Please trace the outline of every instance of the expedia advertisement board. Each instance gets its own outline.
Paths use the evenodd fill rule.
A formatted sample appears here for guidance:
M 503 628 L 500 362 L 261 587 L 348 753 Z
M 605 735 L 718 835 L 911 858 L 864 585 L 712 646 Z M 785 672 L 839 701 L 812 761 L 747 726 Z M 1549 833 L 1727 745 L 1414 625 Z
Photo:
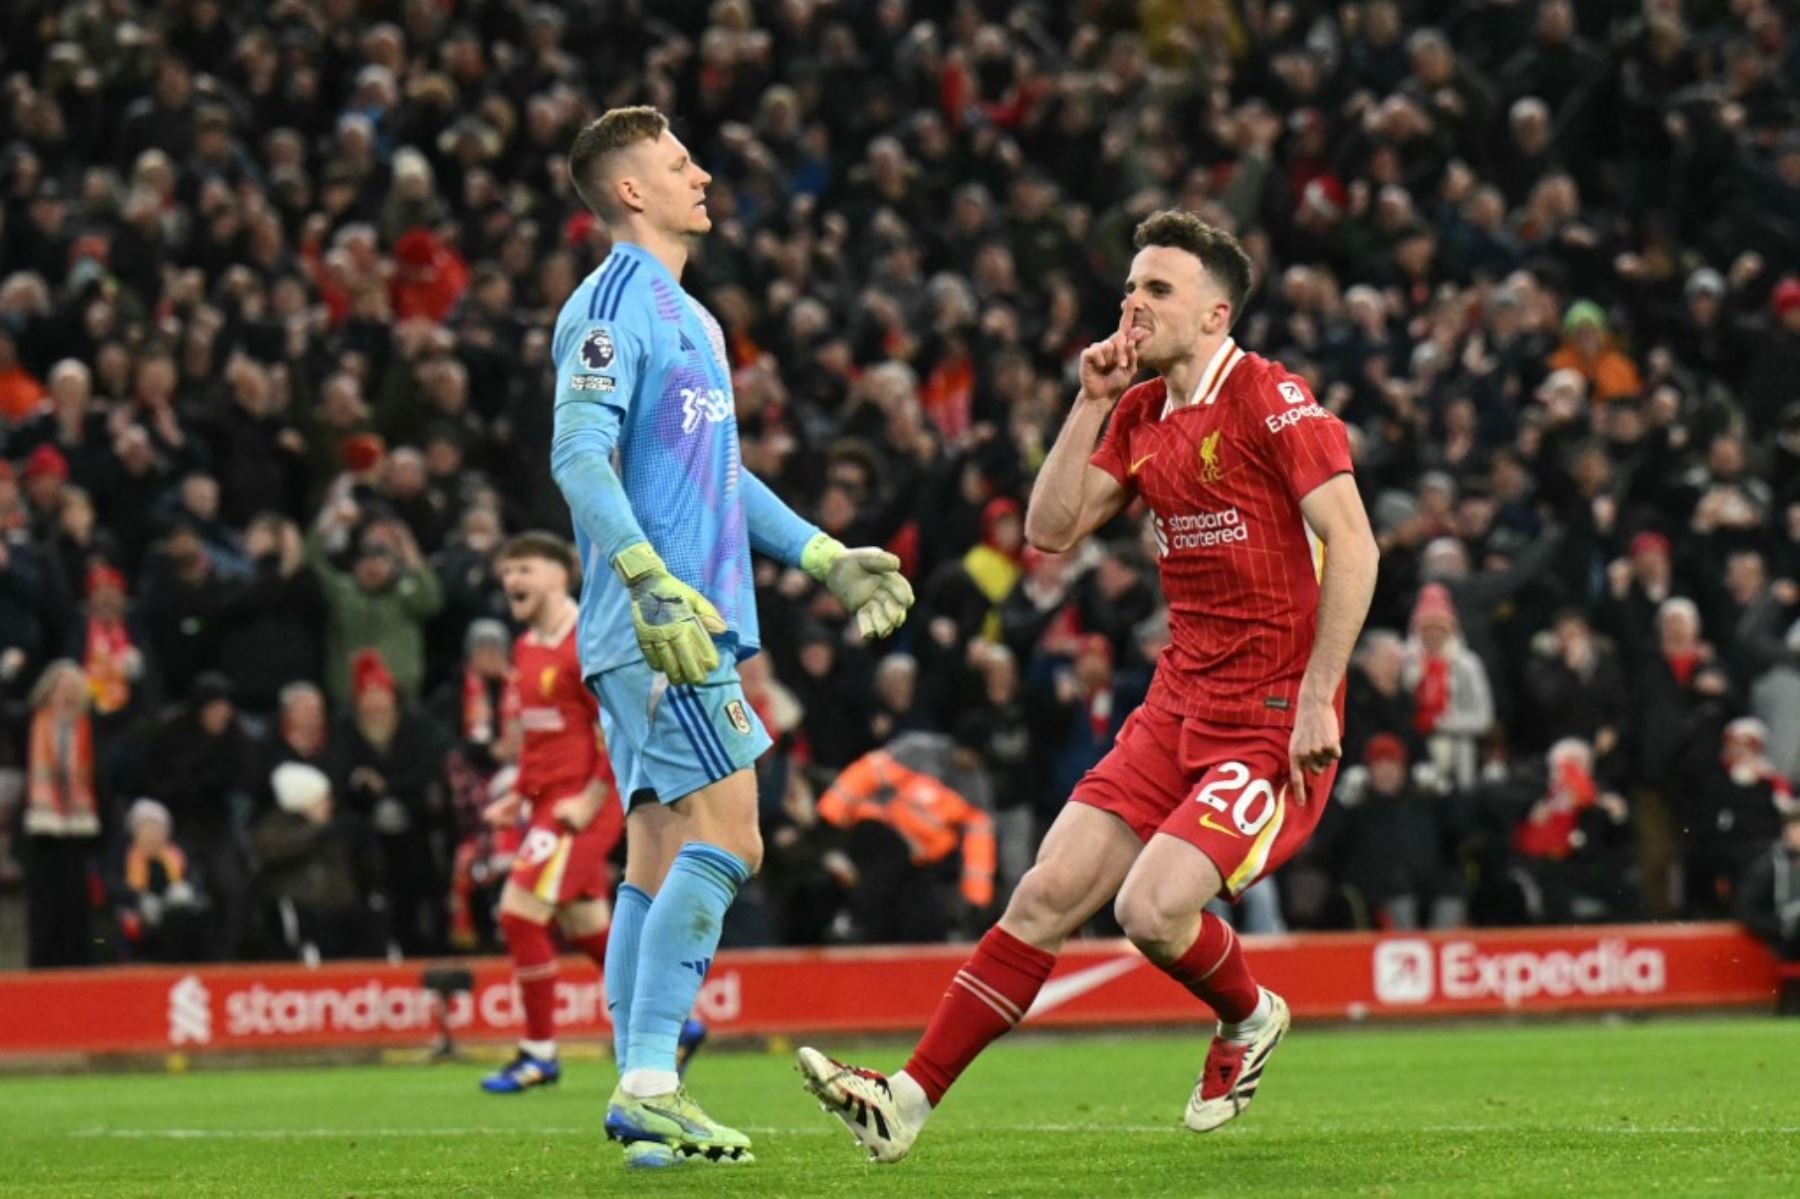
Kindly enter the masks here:
M 1247 939 L 1259 980 L 1285 995 L 1297 1017 L 1329 1019 L 1495 1013 L 1767 1006 L 1774 1002 L 1777 967 L 1766 949 L 1735 926 L 1721 924 L 1487 931 L 1396 937 L 1332 934 Z M 53 971 L 0 975 L 0 1054 L 189 1052 L 425 1045 L 437 1026 L 439 1000 L 421 986 L 421 967 L 358 962 L 311 969 L 288 965 Z M 912 1032 L 920 1028 L 968 951 L 962 947 L 724 952 L 715 961 L 698 1003 L 699 1013 L 721 1034 Z M 1196 1002 L 1120 940 L 1072 943 L 1026 1019 L 1032 1025 L 1070 1027 L 1193 1022 Z M 519 1009 L 505 961 L 471 961 L 475 986 L 448 1005 L 448 1022 L 459 1039 L 506 1039 L 518 1035 Z M 569 1036 L 609 1037 L 600 978 L 586 963 L 569 960 L 558 989 L 558 1018 Z

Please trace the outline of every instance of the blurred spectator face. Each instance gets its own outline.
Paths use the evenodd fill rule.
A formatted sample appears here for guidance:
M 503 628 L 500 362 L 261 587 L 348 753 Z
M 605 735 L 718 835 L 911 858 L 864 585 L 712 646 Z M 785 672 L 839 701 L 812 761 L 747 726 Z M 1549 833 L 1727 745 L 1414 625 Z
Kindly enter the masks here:
M 282 738 L 295 752 L 308 757 L 316 755 L 324 746 L 326 722 L 323 696 L 318 690 L 309 686 L 303 686 L 295 689 L 283 699 L 280 718 Z
M 1131 590 L 1139 581 L 1138 571 L 1119 553 L 1109 553 L 1101 561 L 1097 569 L 1096 580 L 1102 593 L 1109 599 L 1117 599 Z
M 421 495 L 426 489 L 428 482 L 425 459 L 418 451 L 404 447 L 395 451 L 388 459 L 386 466 L 386 490 L 389 495 L 399 499 L 410 499 Z
M 1103 636 L 1091 635 L 1082 639 L 1074 664 L 1076 679 L 1084 694 L 1089 694 L 1109 688 L 1112 680 L 1113 656 L 1110 644 Z
M 1589 445 L 1578 452 L 1573 463 L 1572 474 L 1583 495 L 1592 496 L 1604 490 L 1611 481 L 1612 463 L 1605 451 L 1599 447 Z
M 1420 641 L 1428 653 L 1434 656 L 1441 656 L 1448 648 L 1455 632 L 1455 623 L 1449 616 L 1435 613 L 1423 616 L 1415 623 Z
M 1658 613 L 1659 646 L 1665 656 L 1683 656 L 1699 651 L 1700 622 L 1694 605 L 1684 600 L 1671 600 L 1663 604 Z
M 1738 478 L 1745 470 L 1745 454 L 1742 442 L 1735 437 L 1727 435 L 1716 438 L 1709 447 L 1707 462 L 1709 471 L 1715 480 L 1730 480 Z
M 501 524 L 498 513 L 492 508 L 482 504 L 469 509 L 463 517 L 462 526 L 463 543 L 473 551 L 482 555 L 491 554 L 498 545 L 501 534 Z
M 917 673 L 917 662 L 907 654 L 889 654 L 877 667 L 874 681 L 876 693 L 885 707 L 894 712 L 906 712 L 911 710 L 914 702 Z
M 827 487 L 821 496 L 820 507 L 820 528 L 835 535 L 844 531 L 855 521 L 857 513 L 856 504 L 844 488 L 833 485 Z
M 396 722 L 398 715 L 398 700 L 394 691 L 384 686 L 368 686 L 359 691 L 355 697 L 356 714 L 359 724 L 366 729 L 375 728 L 392 728 Z
M 1634 574 L 1644 586 L 1654 589 L 1665 587 L 1671 579 L 1671 565 L 1668 550 L 1662 546 L 1646 542 L 1634 548 L 1631 559 Z
M 96 518 L 94 506 L 87 492 L 81 488 L 69 487 L 64 490 L 60 498 L 59 522 L 63 531 L 78 544 L 86 545 L 92 536 Z
M 205 550 L 200 540 L 191 529 L 181 528 L 172 533 L 165 543 L 165 551 L 176 571 L 185 576 L 190 576 L 204 568 L 206 561 Z
M 1766 590 L 1767 581 L 1765 565 L 1761 554 L 1754 551 L 1743 551 L 1731 554 L 1727 562 L 1726 575 L 1726 588 L 1739 605 L 1749 604 Z
M 1547 0 L 1539 10 L 1537 30 L 1540 41 L 1549 45 L 1561 45 L 1569 41 L 1575 30 L 1574 14 L 1571 5 L 1565 0 Z
M 1400 687 L 1404 660 L 1403 644 L 1399 638 L 1388 632 L 1377 636 L 1372 636 L 1361 656 L 1361 668 L 1365 675 L 1378 691 L 1390 695 L 1397 693 Z
M 1402 29 L 1402 21 L 1399 5 L 1392 0 L 1375 0 L 1366 8 L 1364 20 L 1367 40 L 1372 45 L 1379 47 L 1390 46 L 1399 40 Z
M 397 567 L 391 547 L 386 542 L 367 539 L 364 544 L 354 564 L 354 576 L 358 584 L 365 592 L 374 593 L 383 590 L 392 583 L 397 572 Z
M 162 853 L 170 844 L 171 830 L 169 821 L 163 814 L 153 814 L 140 810 L 130 827 L 132 849 L 137 852 L 152 856 Z
M 219 488 L 216 480 L 208 475 L 195 473 L 184 477 L 180 487 L 180 499 L 182 508 L 189 514 L 203 521 L 212 521 L 218 516 Z
M 236 713 L 231 700 L 222 698 L 209 701 L 199 710 L 199 723 L 205 733 L 214 737 L 221 736 L 230 726 Z
M 1549 148 L 1551 125 L 1548 107 L 1540 100 L 1534 97 L 1526 97 L 1515 102 L 1509 114 L 1509 127 L 1514 144 L 1523 154 L 1534 157 L 1544 153 Z
M 71 721 L 80 717 L 86 710 L 88 694 L 88 681 L 85 672 L 78 668 L 67 668 L 61 671 L 45 698 L 45 705 L 56 720 Z
M 91 397 L 91 376 L 86 366 L 73 360 L 63 360 L 50 373 L 49 386 L 53 408 L 59 420 L 68 424 L 74 424 L 85 418 Z
M 1566 660 L 1585 657 L 1592 643 L 1592 633 L 1584 617 L 1574 614 L 1566 614 L 1557 621 L 1554 629 L 1559 652 Z
M 798 656 L 802 671 L 811 678 L 822 679 L 830 675 L 835 664 L 835 646 L 828 638 L 818 638 L 804 641 L 800 647 Z
M 1382 754 L 1371 758 L 1368 764 L 1370 785 L 1375 793 L 1382 796 L 1394 796 L 1402 791 L 1406 783 L 1407 769 L 1404 757 L 1390 754 Z

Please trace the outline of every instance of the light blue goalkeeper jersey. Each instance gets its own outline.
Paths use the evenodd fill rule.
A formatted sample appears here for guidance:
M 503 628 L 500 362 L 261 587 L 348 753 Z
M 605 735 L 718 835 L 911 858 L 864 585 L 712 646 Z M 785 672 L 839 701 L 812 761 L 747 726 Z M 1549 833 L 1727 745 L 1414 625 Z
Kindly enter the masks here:
M 743 471 L 723 331 L 716 320 L 651 253 L 634 244 L 620 242 L 596 271 L 580 284 L 560 311 L 551 347 L 557 369 L 553 472 L 571 508 L 583 571 L 578 634 L 583 673 L 588 677 L 640 659 L 625 589 L 611 567 L 613 556 L 637 540 L 648 540 L 672 573 L 712 601 L 729 628 L 718 640 L 726 662 L 754 655 L 759 646 L 746 501 L 780 503 Z M 783 561 L 796 561 L 814 528 L 781 508 L 780 519 L 756 522 L 771 538 L 755 547 Z M 619 484 L 630 512 L 619 512 Z

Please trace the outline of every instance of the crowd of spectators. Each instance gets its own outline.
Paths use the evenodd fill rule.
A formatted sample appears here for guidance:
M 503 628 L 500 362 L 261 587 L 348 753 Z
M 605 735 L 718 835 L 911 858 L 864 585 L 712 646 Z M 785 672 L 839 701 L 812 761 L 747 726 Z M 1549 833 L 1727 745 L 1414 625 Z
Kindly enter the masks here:
M 17 0 L 0 7 L 0 697 L 0 880 L 29 896 L 33 963 L 320 952 L 429 952 L 488 939 L 498 845 L 475 818 L 506 755 L 502 694 L 509 634 L 491 560 L 505 533 L 569 525 L 547 471 L 553 314 L 608 245 L 569 187 L 563 157 L 576 129 L 613 104 L 656 103 L 710 172 L 713 227 L 685 279 L 725 327 L 746 465 L 837 537 L 900 552 L 921 600 L 896 641 L 867 648 L 803 574 L 758 564 L 766 654 L 745 664 L 746 690 L 779 741 L 761 767 L 768 860 L 727 936 L 738 944 L 952 936 L 989 916 L 1076 779 L 1106 751 L 1165 640 L 1152 542 L 1136 509 L 1069 555 L 1024 546 L 1019 507 L 1072 394 L 1074 356 L 1113 326 L 1136 220 L 1177 204 L 1239 233 L 1258 271 L 1237 338 L 1298 372 L 1345 422 L 1383 554 L 1380 583 L 1349 685 L 1346 767 L 1325 826 L 1255 906 L 1261 927 L 1389 927 L 1741 913 L 1800 946 L 1781 828 L 1800 763 L 1800 36 L 1793 7 L 1770 0 L 1365 0 L 567 0 Z M 905 814 L 951 817 L 956 837 L 909 840 Z

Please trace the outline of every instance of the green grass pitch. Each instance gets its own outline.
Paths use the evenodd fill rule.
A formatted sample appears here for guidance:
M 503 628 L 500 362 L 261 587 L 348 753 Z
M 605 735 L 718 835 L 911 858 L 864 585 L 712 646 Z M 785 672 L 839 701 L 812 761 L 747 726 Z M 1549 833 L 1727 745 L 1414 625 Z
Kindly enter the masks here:
M 1300 1027 L 1273 1059 L 1254 1108 L 1241 1120 L 1203 1138 L 1181 1130 L 1178 1119 L 1203 1048 L 1199 1038 L 1163 1035 L 1021 1036 L 995 1047 L 965 1078 L 907 1161 L 892 1168 L 865 1165 L 844 1132 L 801 1089 L 786 1054 L 708 1050 L 689 1078 L 697 1099 L 756 1136 L 756 1165 L 628 1173 L 600 1133 L 602 1106 L 614 1080 L 606 1061 L 570 1061 L 561 1087 L 503 1099 L 477 1093 L 482 1066 L 286 1069 L 0 1079 L 1 1191 L 8 1195 L 298 1195 L 319 1196 L 452 1195 L 947 1195 L 1583 1195 L 1800 1195 L 1800 1020 L 1675 1019 L 1646 1022 L 1346 1030 Z M 898 1065 L 899 1045 L 825 1045 L 878 1068 Z

